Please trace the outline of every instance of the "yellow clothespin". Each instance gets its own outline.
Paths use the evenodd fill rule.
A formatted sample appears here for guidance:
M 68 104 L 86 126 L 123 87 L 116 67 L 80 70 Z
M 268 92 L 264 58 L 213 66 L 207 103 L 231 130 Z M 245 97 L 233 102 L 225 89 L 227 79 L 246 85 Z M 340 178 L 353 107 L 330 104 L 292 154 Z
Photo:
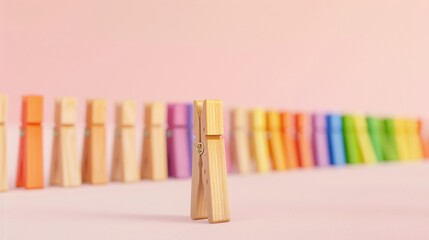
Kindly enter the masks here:
M 248 134 L 249 134 L 248 124 L 249 124 L 247 111 L 243 109 L 236 109 L 231 111 L 231 128 L 232 126 L 231 135 L 231 147 L 232 159 L 237 170 L 241 174 L 245 174 L 250 172 L 252 168 L 251 166 L 251 162 L 249 142 Z
M 406 132 L 406 120 L 402 118 L 395 118 L 394 120 L 395 134 L 395 139 L 398 151 L 398 156 L 400 160 L 410 160 L 410 156 L 409 152 L 407 139 Z
M 251 113 L 250 121 L 251 123 L 251 150 L 253 158 L 256 160 L 256 167 L 258 172 L 263 173 L 269 172 L 271 169 L 269 150 L 267 135 L 267 123 L 266 114 L 263 109 L 254 109 Z
M 410 153 L 410 159 L 423 159 L 423 154 L 422 143 L 419 134 L 419 124 L 418 119 L 406 119 L 406 133 L 408 145 L 409 155 Z
M 226 160 L 224 139 L 223 110 L 223 106 L 222 101 L 213 100 L 197 101 L 194 101 L 194 148 L 193 155 L 192 178 L 191 213 L 191 218 L 194 220 L 208 218 L 210 223 L 228 222 L 230 218 L 227 184 L 227 177 Z
M 8 189 L 8 184 L 7 165 L 6 142 L 6 113 L 7 99 L 5 95 L 0 95 L 0 192 L 9 190 Z
M 153 180 L 163 180 L 167 179 L 168 175 L 167 153 L 166 136 L 166 105 L 162 103 L 154 103 L 145 105 L 145 123 L 144 130 L 143 149 L 141 171 L 142 178 Z
M 268 131 L 268 136 L 269 148 L 273 166 L 274 170 L 286 170 L 286 161 L 284 149 L 284 145 L 282 137 L 281 126 L 281 117 L 280 112 L 270 111 L 267 113 Z
M 111 174 L 111 181 L 132 182 L 140 180 L 140 173 L 137 164 L 138 160 L 137 153 L 136 132 L 135 128 L 136 118 L 136 103 L 133 101 L 123 101 L 116 104 L 116 124 L 114 144 L 113 159 Z
M 77 100 L 74 98 L 58 98 L 55 103 L 55 122 L 54 133 L 53 148 L 51 164 L 51 168 L 50 181 L 51 185 L 63 186 L 68 187 L 81 185 L 82 178 L 80 165 L 77 150 L 76 122 L 77 120 Z

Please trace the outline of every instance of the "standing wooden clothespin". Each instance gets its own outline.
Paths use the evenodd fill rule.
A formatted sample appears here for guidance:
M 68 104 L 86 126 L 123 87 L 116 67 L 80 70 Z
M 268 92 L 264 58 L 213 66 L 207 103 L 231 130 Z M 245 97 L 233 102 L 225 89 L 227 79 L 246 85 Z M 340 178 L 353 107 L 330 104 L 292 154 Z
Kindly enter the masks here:
M 292 169 L 298 168 L 299 164 L 298 159 L 297 147 L 296 142 L 296 138 L 295 121 L 293 113 L 283 112 L 281 115 L 282 126 L 283 140 L 284 145 L 285 153 L 286 164 L 287 168 Z
M 77 122 L 77 100 L 74 98 L 58 98 L 55 103 L 55 120 L 54 135 L 51 165 L 50 184 L 53 185 L 69 187 L 81 185 L 82 180 L 80 164 L 77 151 L 76 120 Z
M 140 180 L 140 173 L 137 165 L 138 161 L 137 153 L 136 132 L 135 126 L 136 120 L 136 103 L 133 101 L 125 101 L 117 103 L 115 112 L 116 124 L 114 143 L 113 159 L 111 173 L 111 181 L 130 182 L 134 182 Z
M 330 162 L 331 165 L 340 166 L 346 165 L 347 162 L 346 157 L 346 153 L 344 141 L 342 116 L 339 114 L 328 114 L 326 118 L 327 130 L 329 150 Z
M 419 134 L 419 123 L 417 119 L 407 119 L 406 122 L 407 139 L 410 157 L 412 159 L 423 159 L 423 154 L 422 143 Z
M 309 168 L 315 166 L 312 146 L 311 137 L 312 132 L 310 118 L 308 114 L 299 113 L 295 115 L 296 119 L 296 123 L 297 141 L 298 156 L 300 167 L 305 168 Z
M 326 118 L 325 114 L 316 114 L 316 113 L 312 115 L 312 129 L 313 127 L 312 135 L 312 139 L 314 158 L 316 164 L 320 167 L 326 167 L 330 165 L 329 154 L 329 148 L 328 144 L 327 129 Z
M 162 103 L 154 103 L 145 105 L 145 114 L 143 148 L 141 170 L 142 179 L 159 180 L 164 180 L 168 178 L 167 148 L 166 145 L 166 106 Z
M 267 136 L 267 120 L 265 111 L 262 109 L 255 109 L 250 113 L 251 145 L 251 150 L 252 156 L 256 161 L 256 168 L 259 173 L 266 173 L 271 170 L 271 166 L 269 152 L 269 148 Z
M 425 119 L 419 119 L 418 123 L 420 140 L 422 146 L 423 156 L 426 160 L 427 159 L 429 158 L 429 122 Z
M 194 102 L 194 134 L 195 140 L 194 144 L 192 178 L 191 213 L 191 218 L 194 220 L 207 218 L 210 223 L 228 222 L 230 218 L 227 184 L 227 176 L 224 139 L 223 110 L 223 106 L 222 101 L 213 100 L 197 101 Z
M 6 131 L 6 113 L 7 99 L 5 95 L 0 94 L 0 192 L 9 190 L 8 189 L 8 184 L 7 163 Z
M 279 112 L 275 111 L 267 111 L 267 121 L 268 139 L 270 154 L 272 162 L 273 169 L 281 171 L 286 169 L 286 162 L 282 135 L 281 128 L 281 116 Z
M 248 127 L 249 123 L 248 118 L 248 112 L 243 109 L 236 109 L 231 112 L 231 152 L 232 160 L 238 173 L 243 174 L 250 173 L 251 169 L 252 169 L 249 143 L 249 131 Z
M 188 127 L 189 129 L 188 112 L 188 106 L 185 104 L 169 104 L 168 106 L 167 123 L 168 121 L 167 140 L 167 150 L 168 160 L 168 170 L 169 176 L 176 178 L 185 178 L 191 176 L 191 171 L 189 159 L 191 154 L 192 154 L 189 150 L 188 142 L 189 138 L 188 133 L 189 135 Z
M 399 160 L 410 160 L 410 155 L 408 143 L 407 139 L 406 124 L 406 120 L 403 118 L 395 118 L 393 121 L 394 124 L 395 138 L 397 149 Z
M 344 140 L 346 152 L 347 159 L 347 163 L 350 164 L 359 164 L 363 163 L 361 152 L 359 148 L 359 145 L 357 132 L 353 115 L 344 115 L 343 118 L 343 124 Z
M 362 115 L 355 115 L 353 117 L 357 139 L 358 147 L 360 154 L 362 162 L 362 163 L 367 164 L 375 164 L 377 160 L 373 145 L 372 145 L 368 127 L 366 120 L 366 117 Z
M 82 179 L 84 183 L 95 184 L 103 184 L 108 183 L 106 157 L 106 127 L 105 127 L 107 107 L 105 101 L 100 99 L 95 99 L 87 101 L 86 120 L 86 125 L 84 142 L 82 168 Z
M 22 118 L 21 135 L 19 153 L 18 170 L 16 186 L 31 189 L 44 188 L 43 165 L 43 153 L 42 130 L 41 124 L 43 120 L 43 96 L 24 96 L 22 103 Z

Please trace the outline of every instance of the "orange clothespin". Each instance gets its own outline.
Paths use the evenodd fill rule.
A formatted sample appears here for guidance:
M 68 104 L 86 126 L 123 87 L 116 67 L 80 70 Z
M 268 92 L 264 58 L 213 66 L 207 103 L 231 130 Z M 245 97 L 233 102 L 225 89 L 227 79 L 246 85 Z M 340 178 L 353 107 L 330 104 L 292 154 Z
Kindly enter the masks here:
M 8 185 L 7 164 L 7 156 L 6 151 L 7 153 L 6 142 L 6 112 L 7 100 L 5 95 L 0 95 L 0 192 L 9 190 L 8 189 Z
M 191 212 L 191 219 L 208 219 L 210 223 L 230 222 L 229 202 L 228 200 L 227 179 L 226 158 L 225 153 L 223 115 L 223 106 L 222 101 L 212 100 L 194 101 L 194 147 L 193 156 L 192 179 Z
M 162 103 L 153 103 L 145 105 L 145 123 L 144 130 L 143 149 L 141 171 L 142 178 L 153 180 L 164 180 L 168 178 L 167 146 L 166 143 L 166 105 Z
M 285 152 L 286 164 L 287 168 L 293 169 L 298 167 L 299 166 L 296 142 L 296 130 L 295 125 L 296 127 L 295 120 L 293 114 L 285 112 L 281 114 L 283 140 Z
M 50 180 L 51 185 L 63 186 L 68 187 L 81 185 L 82 178 L 81 175 L 81 169 L 77 151 L 77 137 L 76 132 L 77 110 L 77 100 L 74 98 L 58 98 L 55 103 L 55 123 L 54 132 L 53 149 Z
M 249 131 L 248 124 L 249 126 L 248 116 L 248 112 L 243 109 L 236 109 L 231 112 L 231 128 L 232 126 L 231 135 L 231 147 L 232 159 L 237 170 L 241 174 L 245 174 L 250 172 L 252 168 L 251 163 L 250 151 L 249 142 Z
M 279 112 L 269 111 L 267 114 L 268 139 L 270 154 L 272 160 L 273 170 L 286 170 L 286 162 L 285 157 L 284 146 L 281 129 L 281 116 Z
M 422 145 L 423 155 L 424 158 L 427 159 L 429 158 L 429 122 L 425 119 L 420 119 L 419 122 L 419 127 L 420 141 Z
M 296 124 L 297 138 L 298 156 L 300 167 L 306 168 L 313 167 L 314 163 L 312 147 L 311 138 L 311 124 L 309 115 L 300 113 L 296 115 Z
M 42 130 L 41 124 L 43 120 L 43 96 L 24 96 L 22 103 L 22 120 L 18 167 L 17 180 L 16 187 L 23 187 L 27 189 L 35 189 L 44 187 L 43 166 L 43 153 Z
M 130 182 L 138 181 L 140 178 L 140 173 L 137 164 L 137 150 L 135 126 L 136 118 L 136 103 L 133 101 L 124 101 L 117 104 L 116 109 L 116 125 L 114 145 L 114 149 L 111 180 L 115 181 Z
M 103 184 L 108 183 L 106 159 L 106 127 L 105 127 L 107 107 L 105 101 L 100 99 L 95 99 L 87 101 L 86 122 L 86 127 L 83 151 L 82 172 L 82 179 L 84 183 L 95 184 Z

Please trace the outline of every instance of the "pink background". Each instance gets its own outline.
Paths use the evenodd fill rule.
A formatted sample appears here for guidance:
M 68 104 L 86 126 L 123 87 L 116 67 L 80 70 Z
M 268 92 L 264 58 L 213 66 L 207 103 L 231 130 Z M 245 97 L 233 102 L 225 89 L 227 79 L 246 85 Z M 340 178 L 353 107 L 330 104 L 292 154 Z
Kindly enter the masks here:
M 47 120 L 52 121 L 53 98 L 57 96 L 77 96 L 81 101 L 81 113 L 83 113 L 83 100 L 89 97 L 102 97 L 112 101 L 127 98 L 135 99 L 141 103 L 154 100 L 169 101 L 189 101 L 196 98 L 222 98 L 228 106 L 261 106 L 297 110 L 325 110 L 354 111 L 387 114 L 427 115 L 429 80 L 429 1 L 377 0 L 354 1 L 350 0 L 318 1 L 290 0 L 286 1 L 268 0 L 185 0 L 177 1 L 155 0 L 41 0 L 37 1 L 23 0 L 14 1 L 0 0 L 0 91 L 10 96 L 9 121 L 14 122 L 19 120 L 21 94 L 36 93 L 45 95 Z

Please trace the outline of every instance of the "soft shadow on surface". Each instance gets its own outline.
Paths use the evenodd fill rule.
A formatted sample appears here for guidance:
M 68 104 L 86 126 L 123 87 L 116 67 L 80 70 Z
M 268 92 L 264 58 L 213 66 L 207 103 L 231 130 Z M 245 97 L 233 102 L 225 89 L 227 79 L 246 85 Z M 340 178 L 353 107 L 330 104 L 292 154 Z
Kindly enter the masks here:
M 147 222 L 182 223 L 186 224 L 207 223 L 209 222 L 206 220 L 192 220 L 190 216 L 182 215 L 149 214 L 141 213 L 117 212 L 102 211 L 90 210 L 82 210 L 82 209 L 71 211 L 73 210 L 53 209 L 45 210 L 42 214 L 46 217 L 58 218 L 72 220 L 92 219 L 96 220 L 115 221 L 141 222 L 142 221 Z

